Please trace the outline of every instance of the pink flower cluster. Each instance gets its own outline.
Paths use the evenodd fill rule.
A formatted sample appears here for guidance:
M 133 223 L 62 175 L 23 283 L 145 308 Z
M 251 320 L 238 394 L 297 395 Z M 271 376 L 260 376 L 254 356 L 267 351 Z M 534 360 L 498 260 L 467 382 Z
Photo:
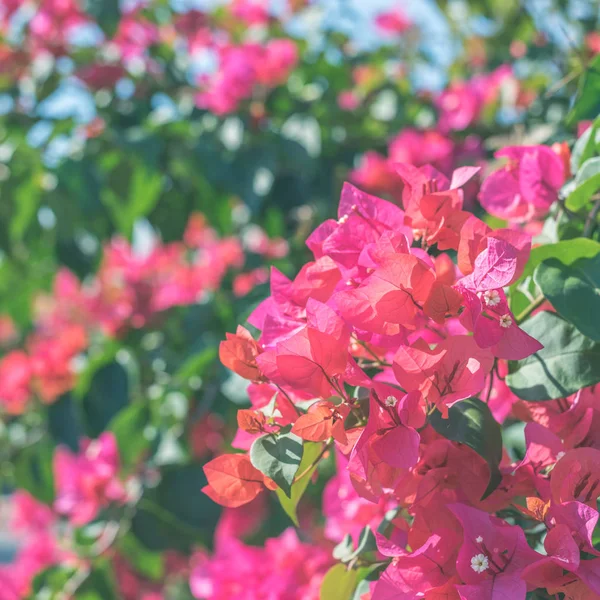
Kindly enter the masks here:
M 127 499 L 127 492 L 119 477 L 120 462 L 118 449 L 114 435 L 105 431 L 95 440 L 83 440 L 81 452 L 76 455 L 64 448 L 57 448 L 54 457 L 54 467 L 57 492 L 54 508 L 59 514 L 67 516 L 72 524 L 78 526 L 88 523 L 98 514 L 99 510 L 112 503 L 123 504 Z
M 53 565 L 62 564 L 77 564 L 74 554 L 61 548 L 56 537 L 56 517 L 50 508 L 36 500 L 25 491 L 17 491 L 12 495 L 11 502 L 13 515 L 10 530 L 22 540 L 21 546 L 11 564 L 0 566 L 0 600 L 20 600 L 29 596 L 32 591 L 31 585 L 35 576 L 44 569 Z
M 298 52 L 296 44 L 291 39 L 272 39 L 262 45 L 248 42 L 240 44 L 225 43 L 216 46 L 212 49 L 218 56 L 219 68 L 214 74 L 202 76 L 199 83 L 203 90 L 197 96 L 196 100 L 199 107 L 208 109 L 216 114 L 221 115 L 235 111 L 241 102 L 252 98 L 256 89 L 267 89 L 279 85 L 285 81 L 298 60 Z
M 509 308 L 504 290 L 519 278 L 530 254 L 531 238 L 519 228 L 494 230 L 463 208 L 463 188 L 479 170 L 471 167 L 458 168 L 449 179 L 430 166 L 395 165 L 395 176 L 402 182 L 401 207 L 345 184 L 336 220 L 325 221 L 306 240 L 314 256 L 292 281 L 273 268 L 270 295 L 247 319 L 261 333 L 257 341 L 241 326 L 220 345 L 221 362 L 251 382 L 248 391 L 252 408 L 240 411 L 234 447 L 245 450 L 261 435 L 277 436 L 284 427 L 308 442 L 335 445 L 339 473 L 327 486 L 324 498 L 327 536 L 334 540 L 380 521 L 391 507 L 399 510 L 387 535 L 377 534 L 378 550 L 390 562 L 380 579 L 371 586 L 371 599 L 442 597 L 458 600 L 525 599 L 526 592 L 538 588 L 580 600 L 600 597 L 600 553 L 594 549 L 591 534 L 598 520 L 597 501 L 600 494 L 600 446 L 596 433 L 599 402 L 595 388 L 579 392 L 575 397 L 545 404 L 520 403 L 501 380 L 508 360 L 521 360 L 543 348 L 523 330 Z M 526 421 L 527 455 L 517 463 L 504 454 L 499 466 L 499 483 L 488 490 L 491 467 L 468 446 L 445 438 L 431 424 L 432 413 L 447 420 L 451 408 L 472 397 L 488 402 L 500 421 L 511 415 Z M 278 485 L 258 470 L 244 453 L 219 456 L 204 467 L 209 482 L 205 493 L 226 506 L 241 506 Z M 511 525 L 499 516 L 512 509 L 546 528 L 544 552 L 529 547 L 522 527 Z M 546 149 L 507 149 L 522 155 L 545 156 Z M 532 189 L 533 202 L 546 202 L 545 186 Z M 196 588 L 198 598 L 208 589 Z
M 72 273 L 64 269 L 58 272 L 51 295 L 38 297 L 34 305 L 37 313 L 35 332 L 28 338 L 24 350 L 12 350 L 0 360 L 0 402 L 4 411 L 10 414 L 21 414 L 34 396 L 48 403 L 73 387 L 76 379 L 76 358 L 87 349 L 90 335 L 99 332 L 108 336 L 122 336 L 131 328 L 141 328 L 162 312 L 174 306 L 189 305 L 198 301 L 206 294 L 218 289 L 229 267 L 241 268 L 244 262 L 244 254 L 239 240 L 233 237 L 220 239 L 199 214 L 191 217 L 182 243 L 161 244 L 158 240 L 145 252 L 137 252 L 124 239 L 116 238 L 106 246 L 99 271 L 91 282 L 82 284 Z
M 440 113 L 439 120 L 439 127 L 441 131 L 462 131 L 475 124 L 481 117 L 483 112 L 490 106 L 499 101 L 502 86 L 511 86 L 518 89 L 518 82 L 513 75 L 511 66 L 503 65 L 489 73 L 478 75 L 467 81 L 457 81 L 450 84 L 436 99 L 435 103 Z
M 267 539 L 262 548 L 248 546 L 232 537 L 221 540 L 212 556 L 200 552 L 192 560 L 192 572 L 190 582 L 192 592 L 198 599 L 223 600 L 234 598 L 241 600 L 257 600 L 271 598 L 279 600 L 319 600 L 320 585 L 325 572 L 332 562 L 330 550 L 321 547 L 300 542 L 294 530 L 289 529 L 277 538 Z
M 420 167 L 431 165 L 446 175 L 451 174 L 454 167 L 467 161 L 481 161 L 483 157 L 483 150 L 480 139 L 476 136 L 468 136 L 463 142 L 456 142 L 436 129 L 422 129 L 406 128 L 389 141 L 387 157 L 373 151 L 365 153 L 358 168 L 349 175 L 353 183 L 371 192 L 386 194 L 400 202 L 402 198 L 403 182 L 396 170 L 395 165 L 401 163 Z M 473 195 L 473 182 L 469 183 L 465 193 L 468 198 Z

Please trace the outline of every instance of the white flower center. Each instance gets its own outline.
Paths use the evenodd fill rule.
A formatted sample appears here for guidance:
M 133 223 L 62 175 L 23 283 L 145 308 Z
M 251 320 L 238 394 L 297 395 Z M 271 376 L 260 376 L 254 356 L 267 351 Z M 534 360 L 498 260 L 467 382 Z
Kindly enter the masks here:
M 478 554 L 473 556 L 471 560 L 471 567 L 475 572 L 480 573 L 486 571 L 489 567 L 489 562 L 487 557 L 483 554 Z
M 504 328 L 510 328 L 513 322 L 512 318 L 509 314 L 505 314 L 500 317 L 499 322 L 500 326 Z
M 397 398 L 396 398 L 392 396 L 388 396 L 385 400 L 384 402 L 386 406 L 391 407 L 395 407 L 398 401 Z
M 478 536 L 475 540 L 477 544 L 478 543 L 479 544 L 483 542 L 483 538 L 482 536 Z
M 496 290 L 489 290 L 484 293 L 484 300 L 486 305 L 492 307 L 496 306 L 500 303 L 501 299 L 499 292 Z

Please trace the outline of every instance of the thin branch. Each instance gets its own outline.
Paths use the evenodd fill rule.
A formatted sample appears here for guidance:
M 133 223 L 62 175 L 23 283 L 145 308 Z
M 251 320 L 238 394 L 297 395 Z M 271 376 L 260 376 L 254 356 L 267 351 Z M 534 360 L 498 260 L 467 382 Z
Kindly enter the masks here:
M 595 227 L 597 217 L 600 211 L 600 198 L 595 200 L 596 201 L 585 222 L 583 233 L 583 237 L 591 237 Z
M 526 308 L 518 315 L 516 317 L 516 323 L 519 324 L 523 322 L 530 314 L 542 305 L 547 299 L 542 295 L 540 295 Z

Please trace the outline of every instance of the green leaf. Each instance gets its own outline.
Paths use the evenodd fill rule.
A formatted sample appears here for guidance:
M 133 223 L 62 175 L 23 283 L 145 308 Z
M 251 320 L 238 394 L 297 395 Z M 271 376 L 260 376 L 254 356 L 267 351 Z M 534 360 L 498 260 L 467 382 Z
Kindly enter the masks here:
M 171 548 L 187 553 L 192 547 L 200 545 L 210 546 L 221 508 L 200 491 L 207 483 L 201 464 L 194 463 L 182 466 L 168 466 L 161 469 L 162 479 L 156 487 L 146 489 L 139 503 L 138 508 L 132 522 L 132 531 L 144 547 L 152 551 L 163 551 Z
M 163 179 L 160 171 L 155 171 L 142 164 L 134 164 L 129 183 L 127 198 L 125 199 L 116 191 L 107 186 L 101 190 L 101 199 L 121 233 L 130 238 L 136 220 L 149 214 L 154 208 L 159 200 L 163 185 Z
M 121 346 L 120 342 L 113 340 L 109 340 L 101 350 L 89 358 L 89 360 L 82 372 L 78 373 L 77 381 L 73 390 L 73 395 L 78 399 L 83 397 L 89 390 L 95 375 L 101 368 L 114 361 L 116 355 Z
M 10 222 L 10 236 L 13 241 L 20 241 L 24 236 L 27 230 L 35 217 L 41 201 L 41 189 L 36 177 L 32 175 L 29 179 L 21 183 L 17 188 L 14 194 L 14 214 Z
M 600 254 L 591 259 L 580 259 L 568 267 L 556 259 L 549 259 L 543 262 L 536 270 L 534 278 L 544 295 L 551 303 L 561 316 L 575 325 L 579 331 L 596 342 L 600 342 L 600 321 L 597 317 L 600 313 Z
M 576 187 L 567 197 L 565 204 L 568 209 L 573 211 L 577 211 L 584 207 L 590 199 L 600 188 L 600 157 L 595 157 L 587 160 L 581 167 L 575 178 Z
M 299 526 L 297 515 L 297 507 L 299 502 L 306 490 L 318 465 L 316 464 L 300 479 L 292 484 L 291 493 L 289 497 L 279 487 L 276 491 L 277 496 L 282 507 L 287 514 L 296 526 Z M 322 450 L 322 444 L 304 441 L 303 446 L 302 459 L 298 468 L 298 473 L 304 473 L 317 458 Z
M 377 545 L 375 535 L 369 526 L 364 527 L 359 536 L 357 547 L 356 549 L 343 559 L 343 562 L 348 562 L 361 555 L 361 554 L 371 552 L 377 549 Z
M 486 498 L 497 488 L 502 478 L 499 467 L 502 457 L 502 439 L 500 427 L 494 418 L 487 404 L 476 398 L 470 398 L 457 403 L 449 408 L 449 417 L 445 420 L 439 411 L 435 411 L 428 420 L 436 432 L 449 440 L 467 445 L 483 458 L 488 464 L 490 471 L 489 483 L 483 495 L 482 500 Z
M 299 468 L 303 452 L 302 439 L 291 432 L 278 435 L 266 435 L 256 439 L 253 443 L 250 450 L 250 459 L 254 467 L 273 480 L 290 499 L 293 480 Z
M 135 569 L 140 574 L 154 581 L 159 581 L 164 577 L 165 569 L 165 560 L 163 554 L 159 552 L 153 552 L 145 548 L 143 544 L 132 533 L 128 533 L 121 538 L 118 545 L 119 551 Z
M 72 394 L 68 393 L 62 396 L 52 404 L 47 407 L 48 430 L 57 444 L 63 444 L 67 446 L 74 452 L 79 451 L 79 440 L 83 433 L 83 429 L 77 403 L 73 399 Z
M 525 278 L 532 275 L 537 266 L 547 259 L 552 258 L 556 258 L 566 265 L 569 265 L 581 258 L 591 258 L 600 253 L 600 243 L 586 238 L 576 238 L 570 240 L 539 246 L 532 249 L 529 260 L 519 281 L 521 281 Z M 511 290 L 515 287 L 516 283 L 512 285 Z
M 356 570 L 348 570 L 345 565 L 337 564 L 330 568 L 323 579 L 320 592 L 320 600 L 351 600 L 357 581 L 358 575 Z
M 179 368 L 173 377 L 177 382 L 182 383 L 186 382 L 191 376 L 203 376 L 206 370 L 215 360 L 218 354 L 218 351 L 216 347 L 209 347 L 197 353 L 188 358 Z
M 548 312 L 540 312 L 520 326 L 525 331 L 543 344 L 544 348 L 535 354 L 520 361 L 509 361 L 509 372 L 506 381 L 511 390 L 520 398 L 529 401 L 541 401 L 567 397 L 582 388 L 597 384 L 600 380 L 600 346 L 585 336 L 573 325 L 554 313 Z
M 599 121 L 597 118 L 593 125 L 588 128 L 576 141 L 571 152 L 571 173 L 577 173 L 581 165 L 595 154 L 596 149 L 595 139 Z
M 54 446 L 50 440 L 43 438 L 42 440 L 19 451 L 14 459 L 14 475 L 16 486 L 27 491 L 38 500 L 47 504 L 51 504 L 55 494 L 54 488 L 53 465 Z
M 575 188 L 568 196 L 565 202 L 566 209 L 576 212 L 582 209 L 589 201 L 592 197 L 600 188 L 600 172 L 593 175 Z
M 137 402 L 118 412 L 108 425 L 108 429 L 114 433 L 119 450 L 120 460 L 125 467 L 132 467 L 136 465 L 142 454 L 150 447 L 150 442 L 144 434 L 144 430 L 151 418 L 150 411 L 148 404 L 141 402 Z
M 581 76 L 577 96 L 572 108 L 567 117 L 566 124 L 571 126 L 580 121 L 594 118 L 598 115 L 600 106 L 600 55 L 597 55 L 589 64 L 585 71 Z
M 110 422 L 129 402 L 129 377 L 124 367 L 116 362 L 112 362 L 96 370 L 90 384 L 89 389 L 82 400 L 83 411 L 86 418 L 86 428 L 89 436 L 96 437 L 105 430 Z

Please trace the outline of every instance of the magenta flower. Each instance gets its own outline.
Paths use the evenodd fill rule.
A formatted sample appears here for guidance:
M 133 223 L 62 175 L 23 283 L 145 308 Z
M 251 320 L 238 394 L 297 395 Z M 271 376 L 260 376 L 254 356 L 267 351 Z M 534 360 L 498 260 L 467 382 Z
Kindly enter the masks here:
M 565 182 L 564 162 L 550 148 L 543 146 L 510 146 L 502 149 L 494 155 L 498 158 L 507 157 L 508 162 L 505 166 L 494 172 L 484 181 L 479 197 L 482 205 L 490 214 L 512 222 L 522 223 L 534 218 L 540 218 L 546 215 L 550 207 L 557 199 L 559 190 Z
M 54 458 L 54 468 L 57 485 L 57 495 L 54 506 L 56 511 L 67 516 L 74 525 L 83 525 L 94 519 L 102 509 L 113 503 L 126 503 L 127 495 L 123 482 L 118 478 L 120 465 L 116 441 L 112 433 L 104 432 L 97 439 L 84 442 L 82 451 L 76 455 L 63 448 L 57 448 Z

